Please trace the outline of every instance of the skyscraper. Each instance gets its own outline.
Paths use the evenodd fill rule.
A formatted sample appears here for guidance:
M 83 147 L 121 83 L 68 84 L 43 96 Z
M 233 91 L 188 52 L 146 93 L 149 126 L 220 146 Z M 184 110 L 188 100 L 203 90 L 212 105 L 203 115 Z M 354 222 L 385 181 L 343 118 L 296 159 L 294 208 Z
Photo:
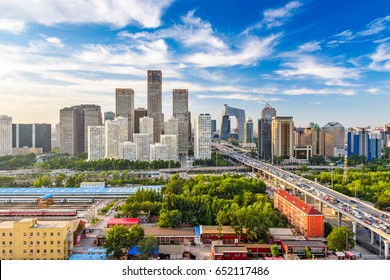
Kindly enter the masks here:
M 149 144 L 153 144 L 154 137 L 153 136 L 154 131 L 153 128 L 154 123 L 152 118 L 146 116 L 140 119 L 140 133 L 143 134 L 148 134 L 149 136 Z
M 294 135 L 293 128 L 294 126 L 292 117 L 282 117 L 278 116 L 272 118 L 272 124 L 271 128 L 272 132 L 272 157 L 280 157 L 286 160 L 293 160 L 293 143 Z
M 165 144 L 160 143 L 157 143 L 150 145 L 150 161 L 157 160 L 167 160 L 169 159 L 168 150 L 168 146 Z
M 119 146 L 119 159 L 124 159 L 132 161 L 134 161 L 137 159 L 137 155 L 136 153 L 137 149 L 137 145 L 134 143 L 126 141 L 127 142 L 120 143 Z
M 188 89 L 173 89 L 173 116 L 178 119 L 178 150 L 179 154 L 183 154 L 188 155 L 189 136 L 190 130 L 189 126 L 190 120 L 189 122 L 190 115 L 188 109 Z
M 128 118 L 122 117 L 118 117 L 113 121 L 109 120 L 105 122 L 105 158 L 113 158 L 115 159 L 119 157 L 119 144 L 128 141 Z
M 23 148 L 25 147 L 30 148 L 42 148 L 44 153 L 47 153 L 51 151 L 51 124 L 12 124 L 12 148 Z
M 149 134 L 144 134 L 138 133 L 133 135 L 134 142 L 136 145 L 136 159 L 138 160 L 145 161 L 149 161 L 150 157 L 150 146 L 149 142 L 150 136 Z
M 207 159 L 211 158 L 211 118 L 210 114 L 200 114 L 195 117 L 195 122 L 194 145 L 194 153 L 195 159 Z
M 148 86 L 147 91 L 147 115 L 153 119 L 153 142 L 157 144 L 160 140 L 160 137 L 162 133 L 162 74 L 160 70 L 148 70 L 147 85 Z
M 345 128 L 340 123 L 336 122 L 329 122 L 321 128 L 320 151 L 321 154 L 326 157 L 331 157 L 338 156 L 344 150 L 345 134 Z
M 258 121 L 258 150 L 259 158 L 265 160 L 270 160 L 272 157 L 272 129 L 271 131 L 272 118 L 276 116 L 276 110 L 267 103 L 263 109 L 261 113 L 261 117 Z
M 244 140 L 244 133 L 245 115 L 245 111 L 241 109 L 231 107 L 226 104 L 225 103 L 222 112 L 222 120 L 220 134 L 220 139 L 223 140 L 227 140 L 231 131 L 230 130 L 230 123 L 229 125 L 230 116 L 234 116 L 236 117 L 238 132 L 238 137 L 241 142 L 245 141 Z
M 244 143 L 252 143 L 253 141 L 253 123 L 251 118 L 249 117 L 247 117 L 247 118 L 244 125 Z
M 101 107 L 97 105 L 86 105 L 82 104 L 81 107 L 83 108 L 84 114 L 84 152 L 87 152 L 88 148 L 88 126 L 101 126 L 102 124 L 102 120 Z
M 67 107 L 60 110 L 60 152 L 64 154 L 74 155 L 78 153 L 84 152 L 84 113 L 83 109 L 79 106 L 74 106 L 72 107 Z
M 211 120 L 211 132 L 214 133 L 217 131 L 216 120 Z
M 139 108 L 134 110 L 134 132 L 132 133 L 140 133 L 139 124 L 140 119 L 146 116 L 147 116 L 147 109 L 143 108 Z
M 164 127 L 164 135 L 176 135 L 178 138 L 179 130 L 179 124 L 178 119 L 174 117 L 171 117 L 165 122 Z
M 128 138 L 131 142 L 132 140 L 132 135 L 134 132 L 134 93 L 133 89 L 129 88 L 117 88 L 116 91 L 116 117 L 123 117 L 128 119 Z
M 177 136 L 175 135 L 161 135 L 161 144 L 163 144 L 167 145 L 168 149 L 168 159 L 166 160 L 172 160 L 177 161 L 178 159 L 178 153 Z
M 0 118 L 0 156 L 11 155 L 12 153 L 12 117 L 4 115 L 1 115 Z
M 105 127 L 103 126 L 89 126 L 87 136 L 88 134 L 88 161 L 92 161 L 104 159 L 105 155 Z

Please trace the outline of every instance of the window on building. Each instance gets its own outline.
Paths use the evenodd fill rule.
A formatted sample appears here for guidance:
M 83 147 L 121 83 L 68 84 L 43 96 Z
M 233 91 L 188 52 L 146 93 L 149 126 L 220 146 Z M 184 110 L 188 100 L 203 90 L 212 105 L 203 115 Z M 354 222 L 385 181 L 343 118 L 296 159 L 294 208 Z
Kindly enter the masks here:
M 5 254 L 5 250 L 2 250 L 2 254 Z
M 53 253 L 55 251 L 52 249 L 51 248 L 50 253 Z
M 33 241 L 30 241 L 30 246 L 33 246 Z
M 12 233 L 10 231 L 9 236 L 12 237 Z
M 12 246 L 12 241 L 9 241 L 9 246 Z
M 5 235 L 4 231 L 2 234 L 3 238 Z
M 2 245 L 5 246 L 6 246 L 6 242 L 4 241 L 2 241 Z
M 43 244 L 46 245 L 47 243 L 47 241 L 43 241 Z
M 25 241 L 23 241 L 23 245 L 26 245 L 28 243 Z
M 36 241 L 36 244 L 37 246 L 40 245 L 40 241 Z
M 57 236 L 61 236 L 61 233 L 59 232 L 57 232 Z
M 39 238 L 40 234 L 38 231 L 36 234 Z
M 23 236 L 27 236 L 27 233 L 25 232 L 24 231 Z
M 45 248 L 43 251 L 43 254 L 46 254 L 47 252 L 47 250 Z
M 46 231 L 45 233 L 44 231 L 43 236 L 46 237 L 47 235 Z
M 39 248 L 38 250 L 37 248 L 37 254 L 41 253 L 40 252 Z
M 235 256 L 235 257 L 239 257 L 240 255 L 240 253 L 236 253 Z
M 57 241 L 57 246 L 60 246 L 61 242 L 59 241 Z
M 54 233 L 52 232 L 50 232 L 50 236 L 54 236 Z
M 34 236 L 33 235 L 33 232 L 30 232 L 30 237 Z
M 9 250 L 9 254 L 12 254 L 14 252 L 11 250 Z
M 57 251 L 58 254 L 61 254 L 61 250 L 59 248 Z
M 53 245 L 54 243 L 54 241 L 50 241 L 50 244 Z
M 33 254 L 33 250 L 31 248 L 30 253 L 31 254 Z
M 26 254 L 28 252 L 25 250 L 23 250 L 23 254 Z

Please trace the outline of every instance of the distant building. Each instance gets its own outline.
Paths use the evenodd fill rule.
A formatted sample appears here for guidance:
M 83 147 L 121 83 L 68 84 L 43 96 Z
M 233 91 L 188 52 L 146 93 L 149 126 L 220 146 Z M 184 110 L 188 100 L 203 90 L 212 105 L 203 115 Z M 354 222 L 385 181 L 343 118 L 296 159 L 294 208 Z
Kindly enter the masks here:
M 229 122 L 230 118 L 230 116 L 232 116 L 236 117 L 238 132 L 239 137 L 239 141 L 243 142 L 244 140 L 244 136 L 245 114 L 245 110 L 240 109 L 231 107 L 226 104 L 225 103 L 223 108 L 222 115 L 222 120 L 220 132 L 220 139 L 223 140 L 227 140 L 231 131 L 229 126 L 230 126 Z
M 194 153 L 195 159 L 207 159 L 211 158 L 211 119 L 210 114 L 200 114 L 196 116 L 195 121 L 194 145 Z
M 259 158 L 265 160 L 272 160 L 272 132 L 271 128 L 272 122 L 272 118 L 276 116 L 276 110 L 267 103 L 263 109 L 261 114 L 261 118 L 258 121 L 258 150 Z
M 344 150 L 345 140 L 345 128 L 340 123 L 336 122 L 329 122 L 321 128 L 320 147 L 320 154 L 326 157 L 333 157 L 340 156 L 336 152 L 340 150 L 342 151 Z
M 161 135 L 161 144 L 163 144 L 167 145 L 168 151 L 168 160 L 172 160 L 177 161 L 178 159 L 178 153 L 177 136 L 175 135 Z
M 88 129 L 88 161 L 102 160 L 105 156 L 105 127 L 103 126 L 89 126 Z
M 117 117 L 114 121 L 109 121 L 109 120 L 105 122 L 105 158 L 110 158 L 117 159 L 119 156 L 119 144 L 128 141 L 128 118 L 121 117 Z
M 137 159 L 137 146 L 135 143 L 129 142 L 125 141 L 127 142 L 120 143 L 119 146 L 119 159 L 123 159 L 132 161 L 136 161 Z
M 51 152 L 51 124 L 12 124 L 12 148 L 42 148 L 44 153 L 48 153 Z
M 313 207 L 307 204 L 296 197 L 283 190 L 276 190 L 274 193 L 274 207 L 278 209 L 281 213 L 285 215 L 290 224 L 294 225 L 297 232 L 306 237 L 324 237 L 324 215 Z
M 168 160 L 169 158 L 168 152 L 169 150 L 168 145 L 160 143 L 150 144 L 150 161 L 157 160 Z
M 143 134 L 139 133 L 137 134 L 133 134 L 133 138 L 134 142 L 136 145 L 136 156 L 137 160 L 145 161 L 149 161 L 150 157 L 150 146 L 149 142 L 150 140 L 150 135 L 148 134 Z
M 43 153 L 43 148 L 29 148 L 25 147 L 23 148 L 12 148 L 14 156 L 15 155 L 27 155 L 32 153 L 38 155 L 44 154 Z
M 179 154 L 183 154 L 188 155 L 188 148 L 191 135 L 190 114 L 188 110 L 188 89 L 173 89 L 173 115 L 178 121 L 178 150 Z
M 116 91 L 116 112 L 115 116 L 117 117 L 121 117 L 129 119 L 128 120 L 128 130 L 127 128 L 128 135 L 127 139 L 132 142 L 132 137 L 134 129 L 134 93 L 133 89 L 129 88 L 117 88 Z
M 216 120 L 211 120 L 211 132 L 213 133 L 217 132 L 217 129 Z
M 84 115 L 83 113 L 84 125 L 84 152 L 87 152 L 88 148 L 88 127 L 91 126 L 100 126 L 103 124 L 102 120 L 101 107 L 97 105 L 83 105 L 82 103 L 81 107 L 83 108 Z
M 105 188 L 105 182 L 83 182 L 81 183 L 80 184 L 80 188 Z
M 356 155 L 361 156 L 365 156 L 368 161 L 372 161 L 372 159 L 381 157 L 380 151 L 382 147 L 381 144 L 381 135 L 377 132 L 373 131 L 368 128 L 349 128 L 347 136 L 348 146 L 348 156 Z
M 167 121 L 164 122 L 164 134 L 167 135 L 174 135 L 178 137 L 179 133 L 179 124 L 178 119 L 174 117 L 169 117 Z
M 153 119 L 147 116 L 146 116 L 140 119 L 140 134 L 148 134 L 149 136 L 149 144 L 153 144 L 154 139 L 153 132 L 154 134 L 154 129 L 153 127 L 154 123 Z
M 247 117 L 247 118 L 244 125 L 244 143 L 248 144 L 253 142 L 253 123 L 251 118 L 249 117 Z
M 153 119 L 153 143 L 157 143 L 160 141 L 160 137 L 162 133 L 162 76 L 162 72 L 159 70 L 147 70 L 147 106 L 148 116 Z
M 0 118 L 0 156 L 11 155 L 12 153 L 12 117 L 4 115 L 1 115 Z
M 134 110 L 134 132 L 132 133 L 140 133 L 140 125 L 139 127 L 140 119 L 141 119 L 146 116 L 147 116 L 147 109 L 143 108 L 138 108 Z
M 293 159 L 293 143 L 294 137 L 293 128 L 294 126 L 292 117 L 282 117 L 278 116 L 272 118 L 271 128 L 272 132 L 272 157 L 280 157 L 284 160 L 288 160 L 289 161 Z
M 212 255 L 214 260 L 248 260 L 248 251 L 246 247 L 242 245 L 237 245 L 239 246 L 213 246 L 212 249 Z

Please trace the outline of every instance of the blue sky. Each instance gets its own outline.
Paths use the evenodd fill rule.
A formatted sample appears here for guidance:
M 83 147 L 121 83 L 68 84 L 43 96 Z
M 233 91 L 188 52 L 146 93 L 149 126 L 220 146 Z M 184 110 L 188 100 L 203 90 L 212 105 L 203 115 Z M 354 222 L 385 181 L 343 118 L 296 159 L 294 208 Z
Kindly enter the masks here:
M 58 123 L 60 109 L 66 106 L 91 103 L 102 106 L 102 111 L 113 111 L 115 104 L 114 93 L 116 87 L 129 87 L 135 89 L 135 107 L 146 107 L 146 70 L 159 68 L 163 73 L 163 111 L 167 117 L 172 114 L 172 88 L 188 88 L 190 93 L 190 109 L 192 114 L 209 113 L 220 123 L 222 107 L 224 103 L 246 110 L 246 114 L 256 120 L 265 104 L 270 102 L 280 116 L 293 116 L 296 126 L 306 126 L 310 121 L 322 125 L 330 121 L 337 121 L 346 126 L 381 126 L 390 121 L 390 0 L 376 0 L 374 5 L 365 0 L 345 1 L 330 0 L 292 1 L 264 0 L 255 1 L 151 0 L 35 0 L 33 5 L 29 0 L 1 0 L 0 8 L 0 114 L 12 115 L 14 123 L 45 122 Z

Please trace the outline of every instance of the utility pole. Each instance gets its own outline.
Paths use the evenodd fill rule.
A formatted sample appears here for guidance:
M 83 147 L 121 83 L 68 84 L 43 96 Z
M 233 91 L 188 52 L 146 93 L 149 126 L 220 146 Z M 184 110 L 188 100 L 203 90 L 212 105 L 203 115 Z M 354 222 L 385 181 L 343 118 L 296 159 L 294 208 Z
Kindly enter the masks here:
M 343 179 L 343 183 L 346 184 L 348 180 L 347 168 L 348 160 L 348 148 L 347 144 L 345 144 L 344 155 L 344 166 Z

